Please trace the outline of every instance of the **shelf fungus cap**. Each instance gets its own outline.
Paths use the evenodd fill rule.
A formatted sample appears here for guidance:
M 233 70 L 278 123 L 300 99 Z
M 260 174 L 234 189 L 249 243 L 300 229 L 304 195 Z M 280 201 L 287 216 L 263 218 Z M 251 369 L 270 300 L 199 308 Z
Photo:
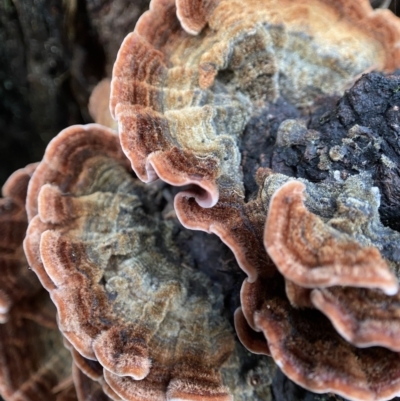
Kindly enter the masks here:
M 107 395 L 104 391 L 100 382 L 92 379 L 88 376 L 74 363 L 72 369 L 73 382 L 76 389 L 78 401 L 111 401 L 109 400 L 118 401 L 122 400 L 117 396 L 112 398 Z
M 118 396 L 126 400 L 189 400 L 229 401 L 233 398 L 223 384 L 219 370 L 233 351 L 234 341 L 228 322 L 222 315 L 223 301 L 205 275 L 186 265 L 185 257 L 174 242 L 177 229 L 171 222 L 165 222 L 147 213 L 141 199 L 147 188 L 133 176 L 119 147 L 118 137 L 114 132 L 96 125 L 70 127 L 62 132 L 49 145 L 42 163 L 33 177 L 29 193 L 32 218 L 25 247 L 39 257 L 34 266 L 35 271 L 44 271 L 52 284 L 48 289 L 58 311 L 59 328 L 74 348 L 85 358 L 94 360 L 104 367 L 104 380 Z M 29 235 L 41 240 L 29 241 Z
M 324 223 L 322 219 L 307 210 L 304 204 L 304 197 L 305 185 L 297 181 L 289 181 L 276 191 L 271 200 L 265 228 L 264 241 L 268 253 L 284 277 L 298 285 L 307 288 L 328 287 L 337 285 L 380 289 L 390 296 L 398 292 L 398 281 L 376 247 L 363 247 L 354 239 L 349 236 Z
M 284 279 L 278 275 L 274 278 L 268 279 L 259 278 L 255 283 L 244 282 L 242 293 L 246 298 L 241 301 L 246 304 L 253 317 L 253 323 L 259 339 L 260 331 L 265 337 L 265 341 L 273 358 L 284 374 L 301 386 L 313 392 L 320 393 L 332 392 L 352 401 L 381 401 L 388 400 L 396 396 L 400 390 L 400 353 L 381 347 L 358 348 L 346 341 L 335 329 L 327 317 L 317 310 L 308 308 L 293 308 L 286 297 Z M 239 336 L 245 347 L 249 344 L 247 336 L 241 336 L 239 331 Z
M 109 78 L 105 78 L 96 85 L 91 94 L 89 101 L 88 108 L 91 116 L 96 123 L 100 124 L 115 130 L 117 129 L 117 124 L 111 115 L 109 107 L 110 89 L 111 80 Z
M 26 212 L 28 216 L 29 224 L 24 242 L 24 250 L 29 264 L 35 272 L 44 288 L 49 291 L 56 287 L 43 267 L 39 250 L 41 235 L 47 228 L 46 224 L 50 221 L 43 222 L 38 215 L 39 201 L 39 192 L 44 184 L 51 183 L 55 185 L 62 183 L 69 182 L 79 170 L 83 159 L 97 154 L 102 151 L 119 159 L 123 163 L 123 154 L 118 143 L 115 142 L 115 132 L 98 124 L 89 124 L 85 126 L 72 126 L 66 129 L 67 134 L 59 136 L 53 139 L 35 173 L 34 179 L 30 180 L 26 202 Z M 62 204 L 56 207 L 56 216 L 46 218 L 56 222 L 62 219 L 68 219 L 68 209 L 61 209 Z M 87 132 L 97 133 L 97 135 L 88 136 Z M 63 152 L 68 150 L 68 154 Z
M 146 183 L 159 178 L 174 186 L 191 186 L 178 194 L 175 204 L 177 216 L 185 227 L 215 233 L 232 249 L 240 265 L 254 282 L 262 265 L 268 262 L 259 234 L 265 223 L 262 210 L 254 203 L 246 204 L 242 165 L 245 149 L 241 149 L 243 134 L 252 118 L 281 97 L 297 108 L 311 105 L 317 97 L 338 95 L 348 88 L 359 75 L 371 69 L 391 70 L 400 66 L 397 47 L 400 33 L 400 26 L 395 16 L 380 17 L 382 11 L 373 11 L 367 0 L 329 2 L 318 0 L 294 2 L 290 1 L 250 0 L 241 1 L 221 0 L 153 0 L 148 11 L 139 20 L 134 31 L 124 39 L 114 66 L 111 85 L 110 107 L 112 115 L 117 121 L 121 145 L 138 177 Z M 242 245 L 249 237 L 254 253 Z
M 398 305 L 397 281 L 392 281 L 391 277 L 396 277 L 389 268 L 399 268 L 392 260 L 386 262 L 376 248 L 372 255 L 378 255 L 377 259 L 361 263 L 358 255 L 368 248 L 365 244 L 377 244 L 388 257 L 393 255 L 390 244 L 396 243 L 399 234 L 382 226 L 376 218 L 379 204 L 373 196 L 375 192 L 370 179 L 366 175 L 350 178 L 344 183 L 307 184 L 307 194 L 305 183 L 274 173 L 266 178 L 262 193 L 265 201 L 269 200 L 268 215 L 264 237 L 267 251 L 276 265 L 278 270 L 274 276 L 260 272 L 255 281 L 245 280 L 241 290 L 241 301 L 243 313 L 236 316 L 237 333 L 243 344 L 250 350 L 262 349 L 262 334 L 265 342 L 264 346 L 285 375 L 306 389 L 318 393 L 333 392 L 350 400 L 361 401 L 381 401 L 390 399 L 398 394 L 400 389 L 400 362 L 398 339 Z M 372 269 L 374 278 L 376 266 L 389 274 L 385 276 L 378 269 L 376 282 L 383 285 L 378 286 L 370 280 L 368 269 Z M 319 275 L 318 268 L 326 269 L 324 274 Z M 388 284 L 381 280 L 382 276 L 389 278 Z M 359 271 L 353 275 L 352 269 L 358 267 Z M 324 220 L 316 215 L 323 212 Z M 346 255 L 348 247 L 354 251 Z M 306 209 L 305 203 L 315 214 Z
M 311 291 L 310 298 L 314 307 L 318 309 L 328 317 L 339 334 L 349 342 L 358 347 L 364 347 L 381 346 L 399 352 L 400 350 L 400 343 L 398 334 L 400 329 L 400 295 L 389 296 L 378 290 L 361 288 L 343 287 L 332 287 L 321 289 L 315 289 Z
M 215 0 L 177 0 L 176 2 L 177 16 L 180 22 L 182 27 L 186 32 L 190 34 L 195 35 L 199 34 L 205 26 L 213 10 L 219 2 Z
M 28 268 L 28 264 L 23 253 L 22 244 L 27 227 L 27 218 L 25 208 L 25 202 L 28 183 L 36 166 L 34 163 L 24 168 L 16 171 L 11 175 L 2 188 L 2 193 L 3 197 L 0 201 L 0 272 L 1 276 L 0 287 L 0 321 L 5 322 L 7 319 L 7 315 L 14 304 L 25 298 L 32 296 L 40 290 L 40 284 L 36 277 Z
M 110 105 L 112 115 L 118 122 L 122 146 L 139 178 L 147 183 L 159 178 L 174 186 L 195 185 L 199 188 L 192 195 L 203 208 L 215 206 L 224 187 L 243 196 L 243 179 L 240 167 L 240 138 L 251 115 L 268 103 L 273 102 L 281 95 L 297 106 L 309 105 L 318 96 L 340 94 L 361 73 L 373 69 L 389 71 L 400 66 L 400 25 L 395 16 L 386 11 L 373 11 L 367 0 L 341 1 L 329 2 L 321 0 L 304 1 L 240 0 L 153 0 L 148 11 L 139 20 L 134 31 L 126 37 L 119 51 L 113 70 Z
M 0 300 L 2 319 L 0 326 L 0 395 L 6 400 L 40 401 L 45 400 L 77 400 L 74 388 L 66 385 L 71 374 L 71 360 L 68 350 L 63 347 L 63 341 L 56 324 L 56 311 L 47 293 L 41 286 L 35 274 L 29 269 L 22 245 L 28 223 L 25 205 L 28 184 L 37 165 L 32 164 L 13 173 L 3 187 L 2 193 L 4 198 L 0 200 Z M 4 304 L 3 294 L 7 302 Z

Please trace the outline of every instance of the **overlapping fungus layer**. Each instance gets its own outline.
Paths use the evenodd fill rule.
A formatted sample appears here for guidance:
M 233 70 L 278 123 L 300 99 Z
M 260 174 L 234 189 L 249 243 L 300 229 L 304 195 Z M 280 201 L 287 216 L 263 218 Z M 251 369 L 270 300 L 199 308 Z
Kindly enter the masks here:
M 130 173 L 116 134 L 111 130 L 96 124 L 85 126 L 75 126 L 63 131 L 50 144 L 32 179 L 28 196 L 29 213 L 31 220 L 25 243 L 25 248 L 30 264 L 48 290 L 57 308 L 59 328 L 68 341 L 76 365 L 83 374 L 98 383 L 110 398 L 118 400 L 232 400 L 237 391 L 249 392 L 249 399 L 259 399 L 253 390 L 247 391 L 238 378 L 247 371 L 251 358 L 234 339 L 233 334 L 223 310 L 224 302 L 217 284 L 210 281 L 200 270 L 193 268 L 190 254 L 185 254 L 176 244 L 184 242 L 184 232 L 172 221 L 163 221 L 158 214 L 152 216 L 141 202 L 146 191 L 154 192 L 154 187 L 147 188 Z M 81 383 L 81 374 L 75 372 L 74 377 Z
M 150 10 L 141 17 L 133 33 L 125 39 L 114 67 L 111 94 L 111 111 L 118 121 L 122 146 L 139 178 L 147 182 L 159 177 L 173 185 L 196 185 L 192 190 L 180 192 L 176 200 L 177 215 L 186 227 L 216 233 L 232 248 L 241 266 L 254 280 L 258 270 L 264 269 L 268 262 L 263 255 L 261 237 L 266 212 L 257 202 L 244 203 L 246 194 L 241 162 L 247 152 L 241 148 L 241 135 L 260 114 L 267 118 L 270 105 L 282 99 L 300 113 L 309 114 L 308 108 L 318 96 L 327 97 L 339 94 L 360 74 L 370 69 L 393 70 L 399 63 L 397 44 L 400 32 L 396 18 L 387 11 L 373 11 L 367 1 L 328 3 L 323 1 L 301 2 L 242 1 L 180 2 L 155 0 L 151 4 Z M 242 243 L 245 238 L 255 250 L 256 256 Z M 252 136 L 264 137 L 266 133 L 260 128 Z M 243 219 L 249 229 L 241 229 Z
M 27 225 L 27 218 L 25 210 L 25 201 L 28 183 L 36 165 L 30 165 L 25 168 L 17 171 L 8 179 L 2 190 L 4 198 L 0 200 L 0 219 L 1 223 L 0 244 L 0 257 L 2 321 L 0 325 L 0 394 L 6 400 L 20 400 L 39 401 L 43 400 L 68 401 L 76 400 L 75 389 L 68 380 L 71 374 L 71 360 L 68 350 L 62 346 L 62 337 L 56 325 L 56 311 L 46 291 L 42 289 L 36 275 L 30 270 L 22 249 L 22 244 Z
M 373 11 L 367 1 L 232 1 L 154 1 L 131 34 L 125 39 L 114 67 L 111 92 L 111 110 L 118 123 L 122 147 L 139 178 L 147 183 L 159 178 L 175 186 L 190 186 L 175 197 L 176 214 L 185 227 L 215 233 L 232 249 L 240 266 L 248 275 L 241 292 L 242 309 L 235 314 L 237 331 L 244 344 L 255 353 L 271 354 L 285 374 L 306 388 L 318 392 L 332 391 L 353 400 L 387 400 L 400 391 L 399 345 L 395 335 L 398 325 L 399 233 L 381 224 L 380 217 L 394 229 L 397 223 L 388 217 L 397 216 L 391 201 L 398 196 L 379 177 L 396 177 L 396 161 L 400 154 L 395 140 L 398 127 L 397 79 L 376 74 L 364 75 L 335 107 L 339 96 L 364 73 L 373 70 L 389 72 L 399 67 L 400 25 L 396 17 L 385 11 Z M 361 307 L 361 300 L 367 293 L 370 302 Z M 336 130 L 332 139 L 327 138 L 330 127 Z M 289 181 L 289 175 L 304 180 Z M 371 154 L 375 162 L 369 165 Z
M 60 133 L 50 144 L 41 163 L 15 173 L 5 185 L 0 206 L 0 269 L 4 278 L 0 286 L 0 393 L 8 400 L 193 401 L 270 400 L 269 360 L 249 354 L 235 339 L 226 310 L 235 304 L 233 279 L 216 281 L 215 263 L 201 247 L 208 242 L 196 242 L 177 224 L 176 215 L 185 227 L 217 234 L 230 248 L 246 275 L 240 294 L 241 307 L 235 313 L 236 330 L 242 342 L 252 353 L 270 355 L 285 374 L 304 387 L 318 393 L 331 391 L 352 400 L 385 401 L 400 393 L 399 284 L 400 273 L 398 192 L 400 79 L 376 73 L 361 75 L 372 70 L 391 72 L 400 66 L 400 23 L 389 11 L 373 11 L 366 0 L 300 0 L 155 0 L 123 43 L 114 66 L 110 98 L 111 113 L 118 123 L 119 134 L 101 125 L 73 126 Z M 95 119 L 111 127 L 115 126 L 105 111 L 109 86 L 105 80 L 92 95 L 90 109 Z M 187 186 L 174 197 L 175 217 L 171 202 L 173 190 L 166 186 L 144 185 L 130 170 L 129 163 L 140 180 L 149 183 L 159 178 L 172 186 Z M 41 283 L 28 271 L 21 244 L 27 225 L 26 212 L 30 221 L 24 244 L 25 255 Z M 58 332 L 53 308 L 41 285 L 48 291 L 57 309 Z M 253 374 L 264 379 L 258 389 L 251 384 Z M 168 212 L 152 206 L 166 199 Z M 30 355 L 30 364 L 24 364 L 23 352 Z

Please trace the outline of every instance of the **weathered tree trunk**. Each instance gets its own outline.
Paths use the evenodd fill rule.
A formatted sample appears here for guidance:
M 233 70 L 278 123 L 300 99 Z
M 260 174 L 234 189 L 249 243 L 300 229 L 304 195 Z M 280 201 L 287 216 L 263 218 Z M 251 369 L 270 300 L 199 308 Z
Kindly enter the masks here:
M 11 172 L 27 163 L 41 160 L 46 144 L 62 129 L 72 124 L 91 122 L 87 109 L 87 103 L 90 92 L 99 80 L 111 72 L 112 65 L 120 44 L 125 35 L 133 29 L 137 19 L 148 6 L 149 0 L 128 1 L 124 0 L 111 1 L 107 0 L 0 0 L 0 186 Z

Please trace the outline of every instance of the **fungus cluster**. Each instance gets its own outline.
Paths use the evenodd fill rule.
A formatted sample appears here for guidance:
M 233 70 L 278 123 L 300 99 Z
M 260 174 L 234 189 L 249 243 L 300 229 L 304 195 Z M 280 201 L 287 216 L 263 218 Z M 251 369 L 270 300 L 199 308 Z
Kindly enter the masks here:
M 96 124 L 68 127 L 51 141 L 40 163 L 15 173 L 3 188 L 0 218 L 5 229 L 0 245 L 0 269 L 6 275 L 0 286 L 0 353 L 0 392 L 6 400 L 17 400 L 22 390 L 26 400 L 223 401 L 272 400 L 270 385 L 276 364 L 291 380 L 314 393 L 332 392 L 351 400 L 382 401 L 400 395 L 400 304 L 399 283 L 400 271 L 399 192 L 387 180 L 398 181 L 400 160 L 399 77 L 385 75 L 400 67 L 400 21 L 387 10 L 373 10 L 366 0 L 343 1 L 243 0 L 154 0 L 123 42 L 115 63 L 111 81 L 103 80 L 93 93 L 89 107 Z M 21 361 L 20 350 L 13 339 L 18 338 L 32 350 L 32 362 L 17 379 L 11 358 Z M 233 253 L 231 276 L 220 272 L 225 243 Z M 217 234 L 211 241 L 186 229 Z M 51 301 L 57 308 L 57 324 Z
M 27 226 L 27 218 L 25 210 L 25 200 L 28 183 L 36 165 L 31 165 L 17 171 L 8 179 L 3 188 L 3 199 L 0 199 L 0 218 L 2 230 L 0 236 L 0 267 L 2 275 L 0 286 L 1 291 L 0 358 L 0 393 L 5 400 L 50 400 L 65 401 L 74 400 L 74 389 L 68 379 L 71 373 L 71 358 L 67 349 L 63 346 L 63 342 L 56 323 L 56 311 L 46 292 L 41 286 L 37 278 L 30 270 L 22 249 L 22 244 Z

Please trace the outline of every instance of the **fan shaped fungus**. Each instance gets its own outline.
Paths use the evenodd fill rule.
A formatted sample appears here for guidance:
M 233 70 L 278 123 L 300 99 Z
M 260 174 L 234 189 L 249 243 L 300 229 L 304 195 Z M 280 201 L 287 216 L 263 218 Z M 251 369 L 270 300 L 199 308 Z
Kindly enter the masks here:
M 287 279 L 301 286 L 311 288 L 332 286 L 337 285 L 370 288 L 378 288 L 390 295 L 397 293 L 398 289 L 398 282 L 396 277 L 387 265 L 377 248 L 371 247 L 362 247 L 357 241 L 326 224 L 318 217 L 307 210 L 303 202 L 303 193 L 305 185 L 297 181 L 289 181 L 278 190 L 271 199 L 267 219 L 264 239 L 268 253 L 283 276 Z
M 158 178 L 174 186 L 187 186 L 175 196 L 176 215 L 185 227 L 215 233 L 229 246 L 248 278 L 244 281 L 235 320 L 238 336 L 252 353 L 270 355 L 286 375 L 314 393 L 332 391 L 354 401 L 384 401 L 400 393 L 399 316 L 400 237 L 397 187 L 387 181 L 399 182 L 399 79 L 373 73 L 358 77 L 371 70 L 391 72 L 400 66 L 400 22 L 387 10 L 373 11 L 367 0 L 152 0 L 150 7 L 124 41 L 114 67 L 111 90 L 106 79 L 94 90 L 89 107 L 95 120 L 111 128 L 116 127 L 106 110 L 109 95 L 112 116 L 118 121 L 119 134 L 99 124 L 68 127 L 51 142 L 41 163 L 17 172 L 5 185 L 0 203 L 0 270 L 4 275 L 0 289 L 0 392 L 7 400 L 25 400 L 134 401 L 263 401 L 271 399 L 270 360 L 248 353 L 234 338 L 226 311 L 236 304 L 234 295 L 226 297 L 224 283 L 213 282 L 215 262 L 207 256 L 197 257 L 204 245 L 189 239 L 172 214 L 172 189 L 165 184 L 144 186 L 129 169 L 129 162 L 139 179 L 149 184 Z M 21 243 L 27 224 L 24 205 L 27 185 L 31 175 L 26 206 L 30 223 L 24 244 L 25 254 L 40 282 L 26 268 Z M 58 310 L 58 326 L 65 339 L 56 331 L 55 314 L 40 283 L 49 293 Z M 63 340 L 72 355 L 75 392 L 68 382 L 71 372 L 69 351 L 62 347 Z M 165 210 L 153 206 L 167 193 Z M 22 352 L 31 354 L 30 364 L 22 364 Z M 356 83 L 335 106 L 338 95 Z M 235 270 L 240 284 L 244 274 Z
M 332 391 L 352 400 L 387 400 L 399 393 L 400 379 L 400 363 L 398 351 L 399 345 L 396 334 L 398 326 L 398 294 L 390 297 L 379 290 L 365 287 L 374 287 L 374 280 L 362 282 L 368 275 L 365 266 L 354 276 L 355 280 L 348 282 L 348 269 L 357 269 L 357 263 L 347 263 L 354 255 L 341 259 L 344 253 L 342 248 L 343 232 L 356 238 L 358 242 L 348 237 L 344 244 L 362 249 L 360 243 L 376 245 L 383 250 L 381 239 L 389 234 L 392 243 L 398 243 L 398 233 L 391 230 L 390 234 L 376 219 L 379 203 L 373 201 L 375 189 L 370 187 L 371 179 L 364 175 L 348 178 L 346 182 L 328 186 L 324 184 L 303 184 L 278 175 L 271 175 L 265 181 L 264 192 L 270 196 L 268 216 L 265 231 L 266 248 L 283 276 L 268 277 L 260 273 L 255 283 L 245 281 L 241 294 L 243 311 L 248 323 L 243 320 L 242 312 L 237 312 L 236 321 L 237 332 L 244 344 L 251 350 L 259 350 L 263 353 L 270 353 L 286 375 L 303 386 L 315 392 Z M 321 267 L 329 254 L 338 265 L 334 269 L 338 273 L 325 275 L 333 281 L 308 279 L 306 270 L 297 284 L 290 281 L 297 278 L 296 270 L 300 268 L 301 260 L 307 260 L 306 265 L 312 267 L 315 260 Z M 390 282 L 397 284 L 397 261 L 392 259 L 388 266 L 385 262 L 381 267 L 391 277 Z M 330 218 L 323 221 L 304 207 L 304 199 L 310 209 L 323 210 Z M 251 330 L 264 333 L 267 343 L 263 348 L 259 333 L 251 335 Z M 379 261 L 384 261 L 378 250 L 374 248 Z M 329 243 L 332 249 L 327 251 L 323 248 Z M 328 196 L 332 196 L 337 202 L 329 201 Z M 368 226 L 363 225 L 368 215 Z M 335 205 L 331 211 L 327 204 Z M 307 186 L 307 196 L 302 194 Z M 322 313 L 311 308 L 318 308 Z M 314 230 L 317 223 L 320 227 Z
M 221 366 L 233 352 L 233 338 L 226 321 L 221 314 L 222 301 L 204 275 L 190 267 L 182 268 L 186 260 L 174 244 L 174 238 L 178 234 L 171 224 L 162 222 L 146 214 L 138 194 L 145 189 L 130 175 L 114 132 L 96 125 L 70 127 L 53 140 L 31 181 L 28 201 L 31 223 L 25 245 L 32 267 L 44 283 L 50 280 L 51 285 L 46 285 L 58 310 L 60 329 L 75 349 L 86 358 L 98 361 L 104 368 L 104 379 L 121 398 L 129 400 L 163 400 L 186 399 L 230 400 L 231 396 L 221 380 Z
M 142 16 L 133 33 L 127 36 L 119 52 L 113 73 L 110 104 L 113 116 L 117 119 L 122 147 L 139 178 L 147 183 L 159 178 L 175 186 L 191 185 L 175 197 L 176 214 L 185 227 L 215 233 L 232 249 L 241 267 L 248 275 L 241 292 L 242 308 L 235 317 L 238 334 L 249 349 L 257 353 L 270 353 L 288 376 L 305 387 L 317 392 L 333 391 L 353 400 L 388 399 L 400 391 L 400 365 L 394 333 L 397 323 L 392 318 L 397 310 L 395 294 L 398 290 L 399 256 L 395 244 L 399 234 L 381 225 L 379 218 L 379 194 L 365 168 L 357 165 L 358 176 L 346 178 L 356 171 L 325 173 L 329 160 L 319 132 L 308 128 L 307 121 L 324 121 L 338 96 L 363 73 L 371 70 L 392 71 L 400 65 L 400 23 L 389 11 L 373 11 L 367 1 L 319 1 L 217 0 L 213 1 L 153 0 L 149 11 Z M 355 302 L 362 290 L 378 294 L 379 288 L 386 293 L 373 297 L 373 301 L 390 304 L 393 309 L 382 314 L 383 307 L 376 303 L 370 308 L 366 324 L 369 336 L 359 335 L 360 317 Z M 301 196 L 302 183 L 290 181 L 276 172 L 292 172 L 306 163 L 318 165 L 317 177 L 307 177 L 307 169 L 300 170 L 298 174 L 322 183 L 312 184 L 304 180 L 308 194 L 304 205 Z M 370 108 L 391 104 L 390 90 L 386 90 L 379 101 L 370 102 Z M 348 97 L 357 97 L 366 87 L 367 78 L 361 78 Z M 353 138 L 359 134 L 356 117 L 344 125 Z M 331 147 L 328 155 L 333 161 L 343 158 L 341 149 Z M 339 335 L 359 346 L 380 345 L 391 349 L 369 347 L 360 350 Z M 259 185 L 258 192 L 244 180 L 249 177 Z M 328 296 L 336 291 L 343 297 L 330 302 Z M 265 236 L 267 254 L 262 240 L 267 213 Z M 351 106 L 360 114 L 356 100 Z M 382 358 L 382 364 L 375 365 L 375 358 Z M 376 150 L 382 142 L 376 141 L 372 144 Z M 332 286 L 347 286 L 341 292 Z
M 147 182 L 159 177 L 173 185 L 196 184 L 197 190 L 181 193 L 176 202 L 177 214 L 186 226 L 217 233 L 237 254 L 241 266 L 251 274 L 258 268 L 240 248 L 240 238 L 233 239 L 236 225 L 229 215 L 243 212 L 245 195 L 240 167 L 240 136 L 251 118 L 259 112 L 265 103 L 272 102 L 282 96 L 298 107 L 308 104 L 317 95 L 333 95 L 341 92 L 358 75 L 371 68 L 393 70 L 399 63 L 398 43 L 400 30 L 397 20 L 386 10 L 373 11 L 367 1 L 339 2 L 329 3 L 316 0 L 311 2 L 233 1 L 176 2 L 153 0 L 149 11 L 142 16 L 133 32 L 124 41 L 114 67 L 111 94 L 111 109 L 119 124 L 122 146 L 139 178 Z M 220 207 L 211 211 L 195 210 L 186 205 L 193 196 L 201 207 L 213 207 L 220 199 Z M 194 13 L 195 3 L 201 8 L 200 23 Z M 204 25 L 200 35 L 189 35 L 185 29 L 192 33 L 198 32 Z M 224 218 L 226 224 L 217 223 Z M 330 29 L 325 30 L 328 20 Z
M 62 337 L 58 331 L 56 323 L 56 311 L 48 296 L 47 292 L 41 288 L 36 276 L 28 268 L 28 264 L 22 251 L 22 243 L 27 225 L 27 219 L 24 204 L 29 180 L 36 166 L 30 165 L 12 174 L 2 189 L 5 198 L 0 200 L 1 237 L 0 246 L 0 258 L 1 288 L 7 302 L 2 311 L 3 322 L 0 326 L 0 394 L 7 401 L 40 401 L 44 400 L 67 401 L 76 400 L 75 390 L 68 385 L 68 379 L 71 374 L 71 359 L 68 351 L 62 346 Z
M 17 171 L 9 178 L 3 187 L 2 191 L 3 199 L 0 199 L 0 270 L 1 274 L 0 289 L 0 319 L 3 323 L 7 318 L 8 314 L 14 303 L 22 299 L 33 295 L 41 289 L 40 284 L 34 274 L 27 269 L 27 263 L 23 254 L 22 244 L 27 226 L 27 220 L 25 208 L 25 202 L 27 187 L 30 177 L 37 165 L 30 165 L 25 168 Z

